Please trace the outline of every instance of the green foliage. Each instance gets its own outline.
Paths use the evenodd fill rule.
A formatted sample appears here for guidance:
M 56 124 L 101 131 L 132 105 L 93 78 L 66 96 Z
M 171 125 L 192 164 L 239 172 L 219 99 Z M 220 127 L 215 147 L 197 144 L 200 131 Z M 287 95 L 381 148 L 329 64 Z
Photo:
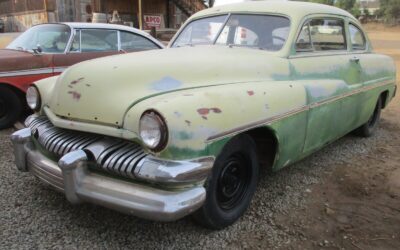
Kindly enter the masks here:
M 361 11 L 363 12 L 361 13 L 367 17 L 371 16 L 371 14 L 369 10 L 370 9 L 365 8 Z
M 330 5 L 334 5 L 335 0 L 312 0 L 308 1 L 311 2 L 323 4 Z
M 343 9 L 350 12 L 354 9 L 356 2 L 356 0 L 337 0 L 335 4 L 335 6 Z
M 380 1 L 381 5 L 381 8 L 380 13 L 384 18 L 386 22 L 394 22 L 395 20 L 400 18 L 400 0 L 382 0 Z

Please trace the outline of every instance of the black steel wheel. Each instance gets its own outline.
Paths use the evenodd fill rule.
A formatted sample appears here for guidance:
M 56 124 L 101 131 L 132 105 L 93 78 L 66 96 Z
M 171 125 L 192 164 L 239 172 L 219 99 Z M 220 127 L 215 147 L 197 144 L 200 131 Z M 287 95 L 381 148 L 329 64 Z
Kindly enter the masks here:
M 360 127 L 358 128 L 354 131 L 356 135 L 363 137 L 368 137 L 372 136 L 376 129 L 379 123 L 381 113 L 382 105 L 382 99 L 383 98 L 379 97 L 373 113 L 367 122 Z
M 249 135 L 243 134 L 235 137 L 227 143 L 221 153 L 217 158 L 214 164 L 211 174 L 207 180 L 205 186 L 207 191 L 205 204 L 194 214 L 194 218 L 199 224 L 212 229 L 220 229 L 231 225 L 241 217 L 247 209 L 255 192 L 257 184 L 259 167 L 256 152 L 256 146 L 253 140 Z
M 223 167 L 218 180 L 217 189 L 217 197 L 218 205 L 224 210 L 228 211 L 235 208 L 237 204 L 241 202 L 246 195 L 251 179 L 251 168 L 246 168 L 247 162 L 246 158 L 242 155 L 238 154 L 232 156 L 226 163 Z

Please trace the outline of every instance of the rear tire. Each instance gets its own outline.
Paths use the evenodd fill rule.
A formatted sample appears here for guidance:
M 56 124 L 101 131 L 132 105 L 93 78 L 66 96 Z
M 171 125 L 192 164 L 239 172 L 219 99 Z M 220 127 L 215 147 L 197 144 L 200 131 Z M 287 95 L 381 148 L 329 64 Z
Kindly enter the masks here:
M 356 135 L 363 137 L 368 137 L 372 136 L 376 129 L 379 123 L 381 113 L 382 105 L 382 99 L 383 98 L 379 97 L 373 113 L 367 122 L 360 127 L 358 128 L 354 131 Z
M 258 179 L 259 167 L 256 152 L 256 146 L 252 138 L 247 135 L 240 135 L 235 137 L 230 141 L 225 146 L 222 152 L 217 158 L 214 164 L 211 175 L 206 182 L 206 200 L 203 206 L 193 215 L 195 220 L 200 224 L 211 229 L 221 229 L 232 224 L 243 215 L 249 206 L 256 189 Z
M 9 88 L 5 86 L 0 86 L 0 129 L 2 129 L 10 127 L 19 119 L 21 115 L 23 110 L 23 106 L 21 98 L 20 98 L 16 92 Z

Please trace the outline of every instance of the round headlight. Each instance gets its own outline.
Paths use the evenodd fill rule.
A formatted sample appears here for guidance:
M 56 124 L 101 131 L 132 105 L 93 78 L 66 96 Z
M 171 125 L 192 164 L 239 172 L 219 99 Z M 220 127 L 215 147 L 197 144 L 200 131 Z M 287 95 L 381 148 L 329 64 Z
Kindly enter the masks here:
M 140 136 L 142 140 L 146 146 L 153 150 L 158 151 L 162 150 L 166 144 L 168 136 L 167 126 L 162 117 L 157 112 L 150 110 L 152 111 L 146 111 L 142 116 L 140 120 L 139 128 L 140 132 Z
M 28 105 L 31 109 L 36 111 L 36 110 L 40 109 L 41 104 L 40 101 L 40 96 L 39 92 L 36 87 L 32 86 L 30 87 L 29 87 L 26 93 L 26 100 Z

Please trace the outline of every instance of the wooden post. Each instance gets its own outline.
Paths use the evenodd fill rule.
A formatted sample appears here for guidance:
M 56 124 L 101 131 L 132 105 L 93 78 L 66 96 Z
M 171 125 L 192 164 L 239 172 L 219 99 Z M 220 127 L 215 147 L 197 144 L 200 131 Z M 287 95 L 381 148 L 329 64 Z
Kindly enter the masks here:
M 166 18 L 166 28 L 170 28 L 170 20 L 169 22 L 170 18 L 170 1 L 168 0 L 166 0 L 166 16 L 165 14 Z
M 49 22 L 49 15 L 47 5 L 47 0 L 44 0 L 44 10 L 46 14 L 46 20 L 47 18 L 46 22 Z
M 139 29 L 143 30 L 144 26 L 143 28 L 143 20 L 142 5 L 142 0 L 138 0 L 138 8 L 139 14 L 138 12 L 139 18 Z

